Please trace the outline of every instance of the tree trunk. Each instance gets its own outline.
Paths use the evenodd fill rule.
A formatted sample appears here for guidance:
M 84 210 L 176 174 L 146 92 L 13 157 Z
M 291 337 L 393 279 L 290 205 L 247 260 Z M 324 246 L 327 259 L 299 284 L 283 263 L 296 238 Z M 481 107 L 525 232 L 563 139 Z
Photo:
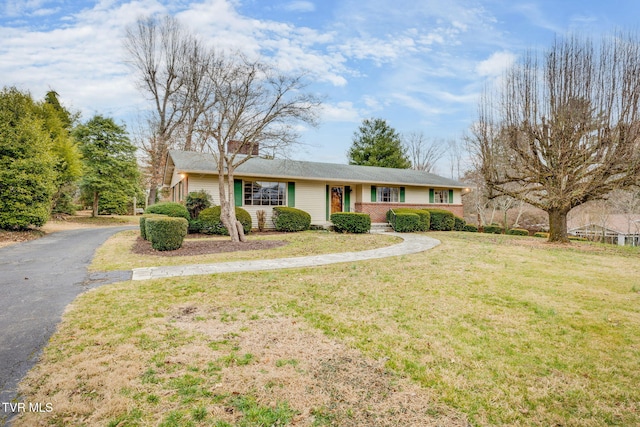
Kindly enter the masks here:
M 157 189 L 155 186 L 151 186 L 149 193 L 148 200 L 147 198 L 147 203 L 149 206 L 155 204 L 155 202 L 157 194 Z
M 92 217 L 97 217 L 98 215 L 98 208 L 99 198 L 99 194 L 98 192 L 94 192 L 93 202 L 92 211 Z
M 567 217 L 568 211 L 563 209 L 551 209 L 547 211 L 549 218 L 549 242 L 553 242 L 570 243 L 567 235 Z
M 240 242 L 246 242 L 247 240 L 245 235 L 244 232 L 242 224 L 239 220 L 236 220 L 236 227 L 238 235 L 238 237 Z
M 225 184 L 225 174 L 218 174 L 220 201 L 221 213 L 220 217 L 221 221 L 228 231 L 232 242 L 237 242 L 246 241 L 246 239 L 241 240 L 238 228 L 242 231 L 242 226 L 238 227 L 237 223 L 238 223 L 235 213 L 235 202 L 233 172 L 229 167 Z M 224 167 L 219 167 L 219 170 L 224 170 Z

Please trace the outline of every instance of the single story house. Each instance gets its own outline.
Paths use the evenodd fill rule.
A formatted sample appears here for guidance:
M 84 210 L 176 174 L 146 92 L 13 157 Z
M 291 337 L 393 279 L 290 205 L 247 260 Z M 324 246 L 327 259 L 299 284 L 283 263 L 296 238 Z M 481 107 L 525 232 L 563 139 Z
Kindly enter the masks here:
M 607 214 L 609 215 L 591 216 L 587 215 L 582 217 L 571 218 L 568 223 L 568 234 L 589 239 L 589 240 L 621 245 L 640 246 L 640 215 L 635 214 Z
M 235 205 L 245 209 L 252 215 L 253 223 L 257 225 L 256 212 L 263 209 L 267 216 L 267 228 L 271 225 L 272 208 L 276 206 L 286 206 L 298 208 L 309 213 L 313 224 L 324 226 L 329 224 L 331 214 L 337 212 L 361 212 L 369 214 L 373 223 L 386 222 L 386 213 L 389 209 L 398 207 L 447 209 L 459 217 L 463 216 L 462 196 L 465 185 L 457 181 L 421 171 L 402 169 L 362 166 L 252 157 L 236 169 L 234 175 Z M 170 190 L 171 201 L 183 202 L 189 192 L 204 190 L 211 195 L 214 203 L 219 204 L 217 168 L 213 154 L 172 150 L 168 154 L 164 176 L 164 186 Z

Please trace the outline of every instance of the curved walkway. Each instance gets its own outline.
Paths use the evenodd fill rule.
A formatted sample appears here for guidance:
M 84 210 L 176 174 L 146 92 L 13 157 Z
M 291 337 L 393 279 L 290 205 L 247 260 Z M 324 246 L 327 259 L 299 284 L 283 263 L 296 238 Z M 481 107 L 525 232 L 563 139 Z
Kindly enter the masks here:
M 256 271 L 319 266 L 337 263 L 351 262 L 411 254 L 425 251 L 440 244 L 439 240 L 426 236 L 407 233 L 388 233 L 404 239 L 401 243 L 386 247 L 369 250 L 354 252 L 333 253 L 313 256 L 230 262 L 211 264 L 200 264 L 173 266 L 137 268 L 133 270 L 132 280 L 143 280 L 181 276 L 201 275 L 222 273 Z

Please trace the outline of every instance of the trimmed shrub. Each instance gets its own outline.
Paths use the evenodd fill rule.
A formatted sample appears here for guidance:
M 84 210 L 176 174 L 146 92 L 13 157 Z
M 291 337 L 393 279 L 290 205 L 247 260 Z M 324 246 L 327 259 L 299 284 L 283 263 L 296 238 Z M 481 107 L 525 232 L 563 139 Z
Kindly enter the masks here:
M 408 232 L 423 231 L 423 224 L 420 217 L 417 213 L 404 212 L 396 213 L 395 220 L 393 227 L 396 232 Z
M 190 219 L 188 222 L 188 234 L 193 234 L 200 233 L 201 231 L 202 226 L 201 222 L 197 219 Z
M 204 190 L 198 190 L 200 191 L 191 192 L 187 194 L 185 206 L 190 215 L 189 219 L 196 220 L 198 217 L 200 212 L 205 209 L 210 207 L 212 204 L 212 200 L 210 195 Z
M 504 229 L 502 226 L 494 224 L 490 224 L 492 225 L 488 225 L 484 226 L 484 233 L 493 234 L 502 234 L 504 233 Z
M 179 249 L 182 245 L 184 238 L 187 234 L 188 222 L 185 218 L 169 217 L 152 217 L 146 219 L 145 224 L 146 235 L 151 242 L 153 249 L 160 251 L 167 251 Z
M 437 231 L 452 231 L 455 225 L 455 221 L 454 214 L 448 210 L 438 209 L 426 209 L 430 214 L 430 230 Z
M 141 237 L 145 240 L 150 240 L 147 238 L 146 231 L 146 227 L 145 223 L 147 218 L 158 217 L 164 217 L 167 215 L 153 214 L 145 214 L 140 217 L 139 223 L 140 227 L 140 233 Z
M 506 234 L 510 235 L 529 236 L 529 232 L 525 229 L 513 228 L 506 231 Z
M 273 213 L 272 220 L 277 231 L 290 232 L 294 232 L 308 230 L 311 223 L 311 217 L 309 213 L 292 207 L 273 207 Z
M 229 235 L 229 232 L 220 219 L 221 213 L 221 206 L 214 206 L 201 211 L 198 217 L 198 221 L 200 222 L 200 232 L 206 234 L 225 235 Z M 252 220 L 250 214 L 244 209 L 239 207 L 235 207 L 236 218 L 242 223 L 244 234 L 249 234 L 252 227 Z
M 550 237 L 549 236 L 549 233 L 543 232 L 537 232 L 533 234 L 533 237 L 546 238 Z
M 464 227 L 464 231 L 469 232 L 478 232 L 478 227 L 474 225 L 470 224 L 466 224 Z
M 418 229 L 413 231 L 428 231 L 430 227 L 430 220 L 431 216 L 429 212 L 423 209 L 402 208 L 392 209 L 397 215 L 403 213 L 409 213 L 418 215 L 420 222 Z M 391 223 L 392 219 L 391 210 L 389 210 L 386 215 L 387 217 L 387 221 Z M 391 225 L 394 226 L 395 231 L 395 225 L 393 224 Z
M 462 218 L 458 217 L 454 215 L 454 225 L 453 230 L 458 231 L 465 231 L 466 221 Z
M 162 202 L 147 207 L 144 212 L 146 214 L 162 214 L 171 217 L 181 217 L 186 219 L 187 221 L 191 219 L 191 217 L 186 207 L 180 203 L 174 202 Z
M 347 212 L 341 212 L 339 213 L 335 213 L 330 216 L 330 219 L 334 226 L 335 230 L 339 232 L 358 233 L 366 233 L 370 231 L 371 227 L 371 219 L 369 215 L 365 213 Z

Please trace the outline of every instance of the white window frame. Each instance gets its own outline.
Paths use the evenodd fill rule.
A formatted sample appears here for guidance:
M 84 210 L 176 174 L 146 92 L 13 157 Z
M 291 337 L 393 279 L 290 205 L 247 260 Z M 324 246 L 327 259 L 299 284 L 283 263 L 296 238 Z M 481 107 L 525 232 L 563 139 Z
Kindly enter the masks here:
M 246 206 L 286 206 L 287 190 L 287 182 L 269 181 L 243 181 L 243 204 Z

